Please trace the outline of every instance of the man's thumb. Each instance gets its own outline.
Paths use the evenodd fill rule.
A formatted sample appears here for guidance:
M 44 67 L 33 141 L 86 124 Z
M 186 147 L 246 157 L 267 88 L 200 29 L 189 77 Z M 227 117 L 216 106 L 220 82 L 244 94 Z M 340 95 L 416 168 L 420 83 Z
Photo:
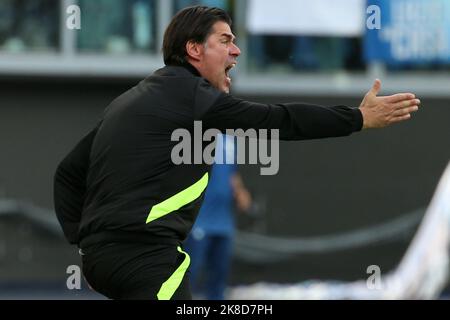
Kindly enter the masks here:
M 376 79 L 370 91 L 370 93 L 374 94 L 375 96 L 378 95 L 378 94 L 381 89 L 381 81 L 378 79 Z

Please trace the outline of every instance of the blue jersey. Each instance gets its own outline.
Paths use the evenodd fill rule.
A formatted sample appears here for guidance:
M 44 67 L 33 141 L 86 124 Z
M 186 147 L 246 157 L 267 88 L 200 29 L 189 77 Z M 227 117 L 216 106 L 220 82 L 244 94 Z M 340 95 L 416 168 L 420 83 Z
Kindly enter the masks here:
M 234 222 L 233 211 L 234 201 L 232 183 L 232 177 L 236 172 L 237 168 L 235 163 L 228 164 L 231 159 L 235 159 L 234 141 L 234 137 L 219 135 L 217 141 L 216 150 L 216 162 L 213 166 L 205 197 L 195 224 L 193 229 L 202 229 L 205 233 L 212 234 L 233 234 L 234 228 Z

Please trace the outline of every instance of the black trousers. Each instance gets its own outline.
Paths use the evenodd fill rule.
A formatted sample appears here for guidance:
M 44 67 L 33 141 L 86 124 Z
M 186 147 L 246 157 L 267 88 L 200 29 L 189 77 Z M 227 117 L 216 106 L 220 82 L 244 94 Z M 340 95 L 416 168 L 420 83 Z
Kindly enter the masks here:
M 84 277 L 92 288 L 99 293 L 111 299 L 145 299 L 154 300 L 159 299 L 188 300 L 192 299 L 190 289 L 188 276 L 189 256 L 178 246 L 135 243 L 111 243 L 104 245 L 94 245 L 81 250 Z

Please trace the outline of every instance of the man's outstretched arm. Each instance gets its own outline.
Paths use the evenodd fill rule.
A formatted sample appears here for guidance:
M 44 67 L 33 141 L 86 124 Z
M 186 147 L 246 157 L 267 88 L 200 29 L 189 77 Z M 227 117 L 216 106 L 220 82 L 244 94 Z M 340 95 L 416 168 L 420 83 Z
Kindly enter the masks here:
M 411 113 L 418 110 L 421 102 L 411 93 L 401 93 L 388 96 L 377 96 L 381 89 L 381 80 L 376 79 L 373 86 L 365 96 L 359 108 L 363 116 L 363 129 L 374 128 L 381 128 L 389 125 L 395 123 L 407 120 L 411 118 Z
M 410 118 L 410 113 L 418 110 L 420 102 L 413 93 L 404 93 L 381 97 L 377 96 L 382 84 L 377 79 L 373 86 L 365 96 L 359 108 L 344 106 L 334 106 L 328 107 L 302 103 L 263 104 L 242 100 L 228 94 L 221 93 L 206 82 L 200 82 L 197 89 L 195 103 L 199 114 L 204 113 L 199 117 L 203 122 L 204 126 L 210 128 L 216 128 L 221 130 L 241 128 L 245 130 L 250 128 L 257 129 L 280 129 L 280 139 L 287 140 L 313 139 L 348 135 L 364 128 L 380 128 Z

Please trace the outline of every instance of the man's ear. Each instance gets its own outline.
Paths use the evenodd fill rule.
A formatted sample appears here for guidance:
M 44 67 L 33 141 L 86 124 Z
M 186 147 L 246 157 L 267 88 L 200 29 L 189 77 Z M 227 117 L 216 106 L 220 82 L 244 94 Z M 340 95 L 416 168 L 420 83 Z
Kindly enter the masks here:
M 186 52 L 188 57 L 196 61 L 198 61 L 200 60 L 203 53 L 204 45 L 193 41 L 188 41 L 186 44 Z

